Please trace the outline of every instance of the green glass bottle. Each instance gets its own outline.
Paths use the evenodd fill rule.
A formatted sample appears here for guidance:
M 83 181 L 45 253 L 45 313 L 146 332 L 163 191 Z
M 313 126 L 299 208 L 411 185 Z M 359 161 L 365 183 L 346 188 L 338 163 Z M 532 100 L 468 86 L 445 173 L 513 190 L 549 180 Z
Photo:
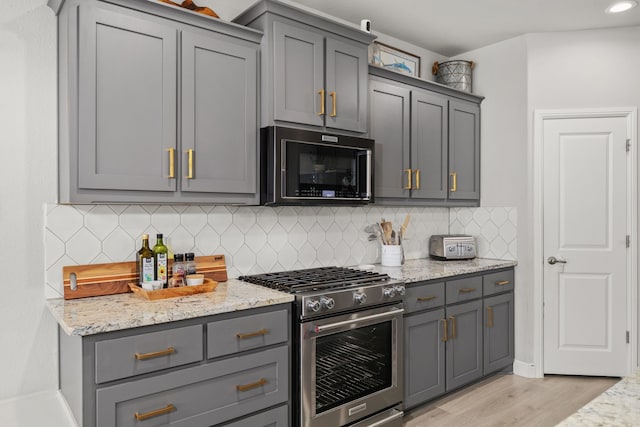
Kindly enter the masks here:
M 167 256 L 168 252 L 168 248 L 164 245 L 163 240 L 163 234 L 158 233 L 156 243 L 153 248 L 153 253 L 155 264 L 155 276 L 156 280 L 162 281 L 163 288 L 167 288 L 168 270 L 168 260 Z
M 140 285 L 144 282 L 149 282 L 154 280 L 155 272 L 155 262 L 154 255 L 149 246 L 149 237 L 147 233 L 142 236 L 142 248 L 138 251 L 137 260 L 137 269 L 139 285 Z

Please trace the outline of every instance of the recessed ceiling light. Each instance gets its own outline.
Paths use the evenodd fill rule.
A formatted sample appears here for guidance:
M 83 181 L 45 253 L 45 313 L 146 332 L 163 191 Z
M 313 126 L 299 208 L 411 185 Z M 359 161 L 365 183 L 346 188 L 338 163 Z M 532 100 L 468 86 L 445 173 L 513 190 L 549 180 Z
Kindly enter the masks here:
M 608 7 L 605 11 L 607 13 L 618 13 L 626 11 L 635 7 L 639 4 L 634 0 L 626 0 L 624 1 L 619 1 L 615 2 Z

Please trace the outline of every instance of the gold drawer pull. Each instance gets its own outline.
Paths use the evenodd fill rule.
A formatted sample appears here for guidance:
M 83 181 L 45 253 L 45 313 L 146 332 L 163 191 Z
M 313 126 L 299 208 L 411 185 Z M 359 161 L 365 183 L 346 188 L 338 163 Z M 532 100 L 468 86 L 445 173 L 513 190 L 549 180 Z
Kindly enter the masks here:
M 320 112 L 316 114 L 320 116 L 322 115 L 325 115 L 325 91 L 326 90 L 322 89 L 317 92 L 320 96 Z
M 443 322 L 443 336 L 441 340 L 443 342 L 447 342 L 448 340 L 448 327 L 447 320 L 448 319 L 444 318 L 439 320 Z
M 261 330 L 249 333 L 237 333 L 236 335 L 238 339 L 246 339 L 265 335 L 269 333 L 269 329 L 261 329 Z
M 450 316 L 451 321 L 452 323 L 451 330 L 451 334 L 450 338 L 453 339 L 455 339 L 457 334 L 456 331 L 456 319 L 454 316 Z
M 267 379 L 261 378 L 260 380 L 254 383 L 243 385 L 236 385 L 236 387 L 237 391 L 244 392 L 255 388 L 260 387 L 268 383 Z
M 487 312 L 488 318 L 487 323 L 487 327 L 491 328 L 494 326 L 494 322 L 493 309 L 490 305 L 488 308 L 487 306 Z
M 501 281 L 495 282 L 495 285 L 499 286 L 503 286 L 508 284 L 511 282 L 508 280 L 503 280 L 505 281 Z
M 184 177 L 187 179 L 193 179 L 194 177 L 193 172 L 193 168 L 194 162 L 193 164 L 194 156 L 194 151 L 193 149 L 189 149 L 185 151 L 188 155 L 188 172 L 187 176 Z
M 135 358 L 138 360 L 144 360 L 172 354 L 176 351 L 174 347 L 168 347 L 167 349 L 156 352 L 146 353 L 143 354 L 135 352 Z
M 460 290 L 459 288 L 459 293 L 469 293 L 474 292 L 478 289 L 474 288 L 461 288 Z
M 433 295 L 432 296 L 422 297 L 417 297 L 417 301 L 422 302 L 430 301 L 436 299 L 437 297 Z
M 169 413 L 177 409 L 173 404 L 169 403 L 166 407 L 145 413 L 141 413 L 135 412 L 134 416 L 137 421 L 142 421 L 150 418 Z
M 420 189 L 420 170 L 418 169 L 416 170 L 415 171 L 415 180 L 416 186 L 415 184 L 415 189 L 418 190 Z
M 456 192 L 457 190 L 457 173 L 455 172 L 451 172 L 450 175 L 452 179 L 452 185 L 450 189 L 450 192 Z
M 412 188 L 412 169 L 405 169 L 404 171 L 407 175 L 407 185 L 402 189 L 406 190 L 411 190 Z
M 170 148 L 166 150 L 169 152 L 169 174 L 166 178 L 175 178 L 175 148 Z
M 330 117 L 337 117 L 336 104 L 337 95 L 335 91 L 331 91 L 329 95 L 332 97 L 332 112 L 330 115 Z

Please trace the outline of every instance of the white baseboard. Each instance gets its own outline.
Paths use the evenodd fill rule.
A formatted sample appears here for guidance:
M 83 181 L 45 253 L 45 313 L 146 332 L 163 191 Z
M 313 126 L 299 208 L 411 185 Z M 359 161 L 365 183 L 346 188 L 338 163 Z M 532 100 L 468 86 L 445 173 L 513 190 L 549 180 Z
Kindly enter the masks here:
M 537 378 L 536 369 L 535 365 L 533 363 L 525 362 L 518 360 L 514 360 L 513 366 L 513 370 L 514 374 L 520 376 L 528 378 Z

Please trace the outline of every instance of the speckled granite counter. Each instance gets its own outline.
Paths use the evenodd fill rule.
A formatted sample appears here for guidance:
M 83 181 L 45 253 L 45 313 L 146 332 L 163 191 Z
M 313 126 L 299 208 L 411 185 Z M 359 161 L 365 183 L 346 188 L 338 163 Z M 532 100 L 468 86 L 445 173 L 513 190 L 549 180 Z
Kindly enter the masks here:
M 608 426 L 640 426 L 640 371 L 636 371 L 633 375 L 624 378 L 602 394 L 587 404 L 570 417 L 566 419 L 557 426 L 562 427 Z
M 69 335 L 88 335 L 187 319 L 290 302 L 294 299 L 292 295 L 230 278 L 227 282 L 221 282 L 214 291 L 190 296 L 151 301 L 131 293 L 70 300 L 58 299 L 46 300 L 50 311 L 61 327 Z
M 406 260 L 402 267 L 384 267 L 379 264 L 372 267 L 375 271 L 388 274 L 391 278 L 403 280 L 408 283 L 436 279 L 465 274 L 481 272 L 517 266 L 517 261 L 476 258 L 471 260 L 451 261 L 441 261 L 429 259 Z

